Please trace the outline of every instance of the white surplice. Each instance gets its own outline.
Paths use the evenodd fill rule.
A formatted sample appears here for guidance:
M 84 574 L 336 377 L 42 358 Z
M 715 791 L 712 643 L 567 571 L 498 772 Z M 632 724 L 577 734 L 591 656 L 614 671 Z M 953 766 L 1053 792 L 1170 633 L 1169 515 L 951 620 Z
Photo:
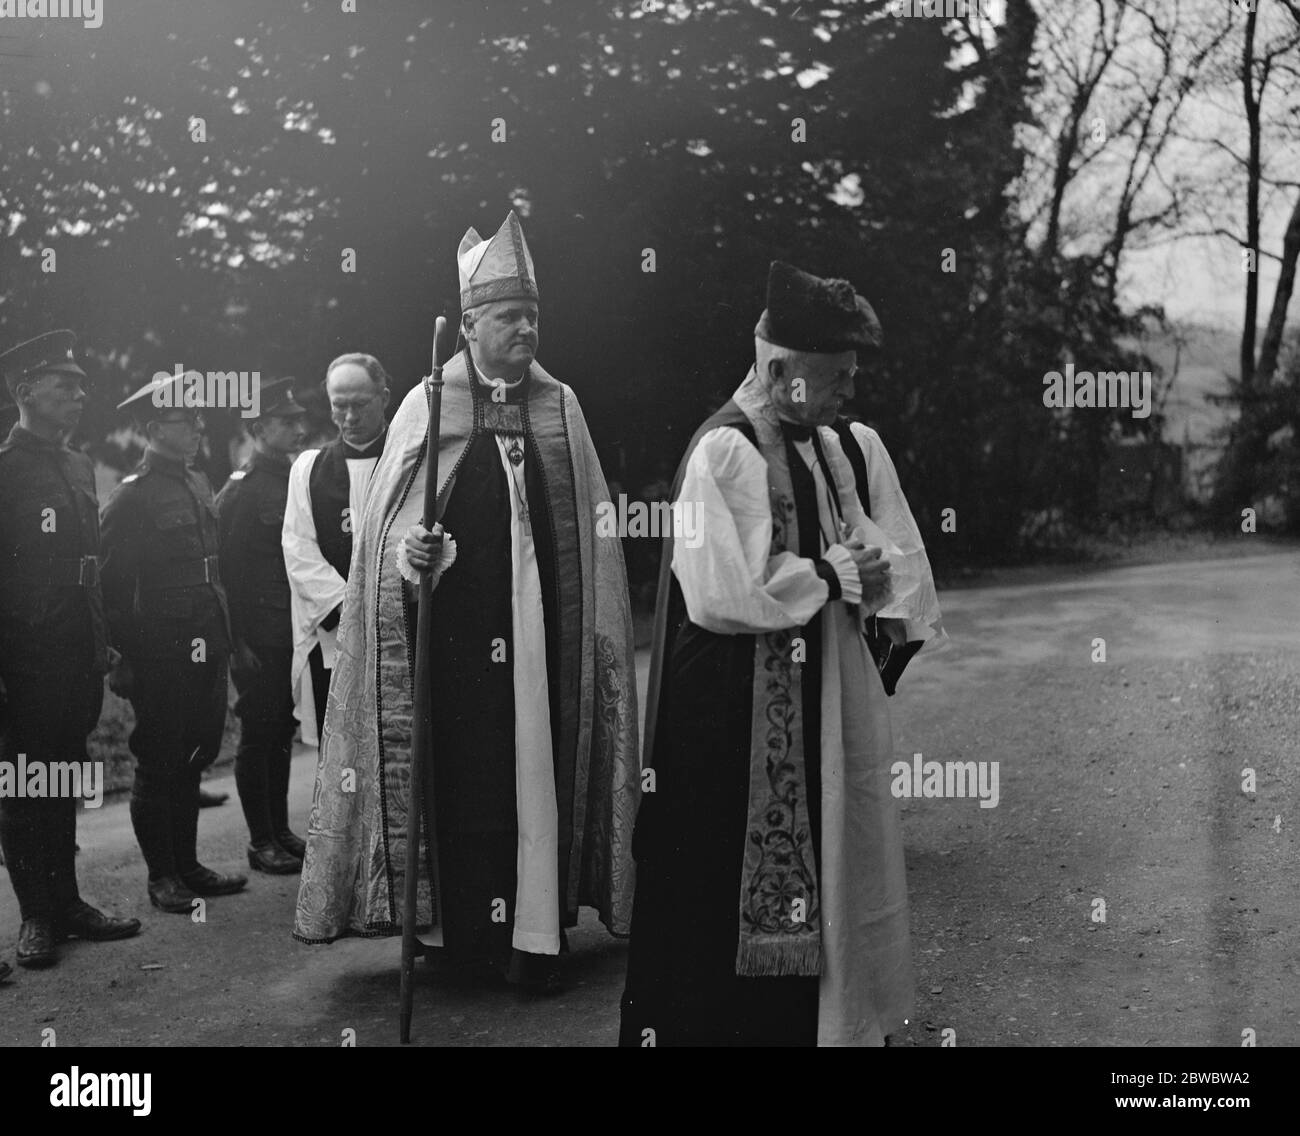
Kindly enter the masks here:
M 675 539 L 672 565 L 693 623 L 720 634 L 759 633 L 802 626 L 822 610 L 820 762 L 822 823 L 819 882 L 823 967 L 819 986 L 818 1045 L 876 1046 L 911 1013 L 912 985 L 901 831 L 889 785 L 892 740 L 886 696 L 862 635 L 865 606 L 847 601 L 861 596 L 857 573 L 839 540 L 846 531 L 881 549 L 891 569 L 891 590 L 878 614 L 907 620 L 909 639 L 944 640 L 933 580 L 921 540 L 888 456 L 874 431 L 854 426 L 853 436 L 869 459 L 872 523 L 858 502 L 851 468 L 832 429 L 819 432 L 843 513 L 837 516 L 811 442 L 796 443 L 796 450 L 812 472 L 818 504 L 822 555 L 840 578 L 844 599 L 834 602 L 815 562 L 788 550 L 771 556 L 773 527 L 767 463 L 739 430 L 723 427 L 703 435 L 688 464 L 678 501 L 693 503 L 703 538 L 693 550 L 684 539 Z
M 320 623 L 342 602 L 347 582 L 325 558 L 320 548 L 310 496 L 310 476 L 321 450 L 313 449 L 302 452 L 290 468 L 289 487 L 282 530 L 282 546 L 291 592 L 291 618 L 295 642 L 291 674 L 297 716 L 304 744 L 318 745 L 316 714 L 308 656 L 318 644 L 321 648 L 324 668 L 332 670 L 335 662 L 337 630 L 325 630 Z M 359 519 L 369 482 L 379 457 L 345 459 L 349 477 L 349 516 Z

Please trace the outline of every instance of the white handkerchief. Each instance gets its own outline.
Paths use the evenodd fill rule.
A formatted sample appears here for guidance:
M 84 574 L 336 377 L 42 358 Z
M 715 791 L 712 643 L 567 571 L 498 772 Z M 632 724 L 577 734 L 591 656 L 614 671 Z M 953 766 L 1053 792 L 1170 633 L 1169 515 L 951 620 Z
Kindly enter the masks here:
M 868 548 L 879 548 L 891 571 L 889 596 L 887 604 L 875 613 L 878 617 L 893 618 L 907 618 L 906 602 L 920 587 L 922 582 L 919 573 L 909 564 L 908 559 L 884 531 L 869 518 L 863 523 L 853 528 L 849 537 L 859 540 Z

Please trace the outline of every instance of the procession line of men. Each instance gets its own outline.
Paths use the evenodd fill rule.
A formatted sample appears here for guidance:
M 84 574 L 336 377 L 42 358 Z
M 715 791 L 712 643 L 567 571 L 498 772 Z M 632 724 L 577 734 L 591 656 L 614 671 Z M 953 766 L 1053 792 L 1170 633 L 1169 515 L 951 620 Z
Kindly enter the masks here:
M 231 656 L 242 728 L 236 777 L 250 830 L 250 864 L 266 871 L 302 855 L 294 937 L 306 944 L 400 932 L 405 872 L 417 871 L 417 932 L 452 965 L 542 994 L 559 988 L 558 960 L 581 905 L 594 906 L 611 934 L 631 937 L 620 1045 L 881 1045 L 911 1015 L 912 975 L 901 832 L 889 784 L 892 744 L 887 699 L 915 651 L 945 638 L 924 545 L 880 436 L 841 413 L 883 342 L 876 314 L 851 286 L 773 261 L 751 369 L 729 402 L 697 430 L 678 471 L 672 499 L 691 503 L 703 517 L 693 540 L 664 537 L 642 761 L 630 608 L 620 540 L 597 534 L 593 519 L 609 492 L 575 394 L 537 363 L 539 292 L 530 251 L 513 212 L 489 241 L 469 229 L 458 251 L 464 347 L 444 368 L 434 524 L 426 529 L 423 484 L 430 419 L 427 383 L 407 394 L 385 434 L 388 377 L 370 356 L 342 356 L 326 376 L 340 440 L 291 462 L 301 413 L 287 385 L 267 393 L 250 463 L 225 486 L 215 507 L 219 576 L 202 579 L 218 604 L 185 604 L 185 632 L 201 627 L 216 649 L 187 679 L 202 694 Z M 170 889 L 235 885 L 196 865 L 189 822 L 191 769 L 140 754 L 146 784 L 136 824 L 147 859 Z M 417 585 L 423 572 L 432 578 L 432 755 L 427 798 L 409 800 Z M 306 738 L 318 729 L 320 749 L 305 848 L 289 830 L 284 795 L 295 704 Z M 111 643 L 147 658 L 118 629 L 125 594 L 110 551 L 104 568 Z M 405 846 L 409 808 L 421 807 L 434 835 L 412 866 Z M 148 462 L 212 511 L 183 463 L 167 471 L 154 433 Z M 155 527 L 191 529 L 190 559 L 208 555 L 207 527 L 190 516 Z M 171 756 L 202 740 L 196 726 L 168 723 Z M 117 496 L 105 514 L 106 535 L 116 527 Z M 117 935 L 139 929 L 101 916 Z M 78 582 L 88 611 L 95 588 Z
M 0 368 L 20 416 L 0 454 L 0 761 L 25 768 L 86 759 L 86 738 L 98 722 L 106 672 L 110 690 L 131 702 L 136 722 L 129 744 L 137 760 L 129 815 L 148 870 L 149 901 L 164 912 L 192 913 L 196 898 L 238 893 L 248 877 L 208 869 L 197 861 L 198 810 L 205 803 L 198 780 L 218 755 L 226 721 L 228 675 L 234 679 L 240 734 L 235 776 L 250 835 L 248 862 L 255 870 L 282 875 L 300 871 L 306 843 L 289 829 L 287 795 L 294 722 L 293 670 L 298 634 L 283 544 L 292 528 L 298 565 L 328 565 L 316 539 L 314 519 L 294 512 L 315 507 L 323 524 L 338 493 L 347 499 L 349 477 L 363 485 L 386 431 L 387 376 L 371 356 L 345 355 L 327 370 L 326 387 L 343 435 L 330 446 L 301 454 L 303 461 L 342 450 L 348 456 L 319 463 L 323 472 L 300 501 L 289 502 L 290 458 L 301 450 L 303 408 L 294 398 L 291 379 L 268 384 L 251 427 L 252 455 L 214 501 L 205 476 L 192 467 L 204 434 L 201 410 L 161 389 L 188 376 L 147 384 L 121 404 L 147 439 L 143 458 L 99 512 L 90 459 L 65 445 L 84 407 L 86 376 L 74 359 L 72 332 L 58 331 L 32 339 L 0 355 Z M 111 918 L 79 899 L 75 870 L 75 797 L 14 794 L 0 798 L 0 841 L 21 912 L 17 962 L 30 969 L 52 965 L 64 938 L 110 940 L 138 934 L 139 920 Z M 327 523 L 349 545 L 347 506 Z M 330 546 L 345 573 L 351 548 Z

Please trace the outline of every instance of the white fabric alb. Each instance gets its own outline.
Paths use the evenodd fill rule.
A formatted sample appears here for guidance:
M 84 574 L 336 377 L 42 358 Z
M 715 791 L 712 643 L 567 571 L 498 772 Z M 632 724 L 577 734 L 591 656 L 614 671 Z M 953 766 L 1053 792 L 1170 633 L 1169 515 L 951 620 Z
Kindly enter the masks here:
M 323 629 L 320 622 L 343 600 L 347 582 L 324 557 L 319 544 L 310 497 L 309 478 L 320 449 L 309 449 L 300 454 L 291 467 L 287 502 L 282 529 L 282 546 L 291 592 L 291 618 L 295 643 L 291 674 L 297 716 L 304 744 L 318 745 L 311 675 L 307 660 L 314 647 L 320 644 L 325 668 L 333 669 L 336 651 L 336 632 Z M 349 518 L 359 519 L 367 488 L 378 457 L 346 460 L 349 476 Z
M 672 569 L 679 582 L 691 621 L 718 634 L 740 634 L 803 626 L 828 601 L 829 587 L 816 571 L 815 562 L 788 550 L 771 557 L 772 519 L 765 462 L 757 449 L 736 429 L 722 426 L 703 435 L 689 461 L 678 500 L 694 507 L 705 539 L 693 550 L 682 540 L 674 541 Z M 860 619 L 872 614 L 905 620 L 908 640 L 927 641 L 926 655 L 947 644 L 932 574 L 922 539 L 900 486 L 894 466 L 875 431 L 855 423 L 851 429 L 866 457 L 871 495 L 871 518 L 858 504 L 852 471 L 833 429 L 821 428 L 820 438 L 835 480 L 849 537 L 880 550 L 890 569 L 890 587 L 882 607 L 872 611 L 858 604 Z M 832 545 L 822 551 L 843 582 L 846 578 L 839 547 Z M 811 462 L 820 510 L 827 500 L 820 464 Z M 843 601 L 856 604 L 861 586 L 844 588 Z M 811 443 L 796 443 L 796 449 L 812 455 Z

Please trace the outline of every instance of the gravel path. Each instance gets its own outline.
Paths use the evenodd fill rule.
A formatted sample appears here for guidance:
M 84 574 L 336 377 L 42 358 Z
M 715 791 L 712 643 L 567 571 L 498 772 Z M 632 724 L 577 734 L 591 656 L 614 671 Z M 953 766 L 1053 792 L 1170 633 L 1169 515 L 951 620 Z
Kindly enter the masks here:
M 1300 818 L 1300 557 L 1287 553 L 1119 569 L 1017 586 L 951 591 L 942 596 L 953 644 L 949 652 L 915 661 L 892 704 L 899 759 L 999 761 L 999 804 L 984 810 L 975 799 L 908 801 L 904 806 L 918 991 L 917 1016 L 896 1042 L 905 1045 L 1058 1045 L 1239 1045 L 1244 1029 L 1254 1029 L 1259 1045 L 1300 1045 L 1300 870 L 1296 834 Z M 338 1045 L 350 1029 L 361 1046 L 396 1042 L 397 940 L 357 940 L 311 949 L 288 939 L 297 879 L 255 876 L 246 894 L 210 901 L 205 924 L 150 910 L 125 802 L 116 800 L 82 814 L 80 880 L 88 898 L 145 920 L 144 934 L 123 944 L 70 944 L 54 970 L 19 974 L 0 991 L 0 1045 L 34 1045 L 52 1028 L 60 1045 Z M 616 1035 L 625 950 L 586 911 L 567 964 L 571 990 L 545 1002 L 469 987 L 422 968 L 416 1004 L 415 1042 L 446 1045 L 608 1045 Z M 231 804 L 201 815 L 201 854 L 214 868 L 238 868 L 246 839 L 230 776 L 212 782 L 232 793 Z M 315 754 L 302 749 L 294 761 L 291 812 L 300 831 L 310 802 Z M 0 958 L 12 959 L 19 918 L 6 875 L 0 873 Z M 1256 792 L 1242 793 L 1242 769 L 1255 769 Z M 1091 662 L 1096 637 L 1106 641 L 1106 662 Z M 1097 899 L 1105 902 L 1105 922 L 1094 921 Z

